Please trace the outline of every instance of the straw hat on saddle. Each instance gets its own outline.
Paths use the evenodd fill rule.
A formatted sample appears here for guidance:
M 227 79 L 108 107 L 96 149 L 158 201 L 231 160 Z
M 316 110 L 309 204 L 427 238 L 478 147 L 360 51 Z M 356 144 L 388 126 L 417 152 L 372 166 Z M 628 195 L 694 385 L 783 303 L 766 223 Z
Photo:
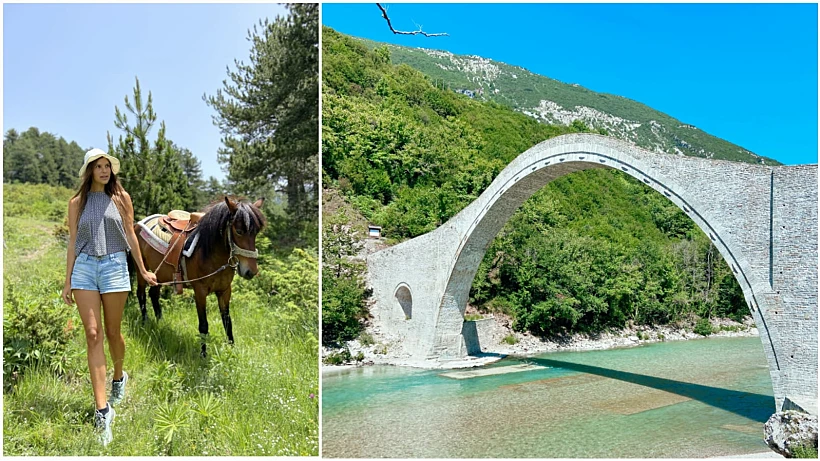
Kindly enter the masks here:
M 119 171 L 120 167 L 120 163 L 118 159 L 108 154 L 102 150 L 98 148 L 94 148 L 86 152 L 84 159 L 84 163 L 79 171 L 79 177 L 82 178 L 88 165 L 98 159 L 104 157 L 109 160 L 111 167 L 111 171 L 116 175 Z

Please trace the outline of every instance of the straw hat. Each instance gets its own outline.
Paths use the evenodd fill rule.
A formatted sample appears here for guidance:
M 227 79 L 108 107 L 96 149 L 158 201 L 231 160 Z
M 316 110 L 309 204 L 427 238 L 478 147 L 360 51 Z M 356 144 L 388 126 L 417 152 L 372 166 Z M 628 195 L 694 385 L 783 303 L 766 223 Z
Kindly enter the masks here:
M 108 159 L 111 165 L 111 169 L 114 174 L 118 174 L 120 167 L 120 163 L 118 159 L 106 153 L 102 150 L 98 148 L 94 148 L 86 152 L 84 159 L 84 163 L 79 171 L 79 177 L 82 178 L 88 165 L 101 157 Z

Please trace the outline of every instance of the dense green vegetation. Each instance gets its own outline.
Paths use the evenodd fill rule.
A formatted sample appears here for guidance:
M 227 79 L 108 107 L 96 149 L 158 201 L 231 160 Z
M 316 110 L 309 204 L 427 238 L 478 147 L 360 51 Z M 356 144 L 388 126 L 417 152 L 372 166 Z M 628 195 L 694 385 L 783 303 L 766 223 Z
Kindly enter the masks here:
M 693 314 L 704 317 L 739 317 L 746 309 L 740 289 L 730 270 L 706 237 L 683 212 L 661 195 L 621 172 L 606 170 L 592 170 L 572 174 L 554 181 L 527 201 L 494 240 L 480 266 L 471 291 L 471 302 L 484 309 L 501 311 L 515 316 L 515 327 L 541 334 L 559 334 L 572 331 L 597 331 L 628 324 L 663 324 L 687 319 Z
M 81 166 L 85 150 L 74 141 L 68 142 L 63 138 L 46 132 L 41 132 L 37 127 L 32 127 L 22 133 L 12 128 L 5 133 L 3 145 L 3 182 L 14 182 L 43 183 L 58 186 L 73 187 L 77 181 L 77 173 Z
M 818 450 L 816 446 L 812 446 L 809 444 L 802 444 L 804 445 L 799 445 L 793 448 L 793 458 L 809 458 L 818 459 Z
M 3 311 L 4 455 L 77 455 L 318 455 L 318 314 L 317 252 L 295 249 L 290 255 L 274 256 L 269 239 L 258 237 L 260 274 L 251 281 L 236 278 L 231 301 L 236 346 L 228 347 L 214 296 L 207 301 L 211 328 L 208 359 L 199 358 L 199 337 L 192 293 L 163 298 L 164 319 L 142 325 L 135 295 L 128 299 L 122 326 L 127 348 L 125 366 L 130 375 L 127 398 L 117 409 L 113 442 L 103 450 L 93 430 L 93 403 L 82 324 L 75 306 L 66 306 L 58 296 L 65 278 L 65 243 L 51 234 L 63 221 L 70 189 L 44 185 L 4 184 L 4 278 Z
M 699 316 L 740 316 L 746 309 L 738 286 L 724 261 L 696 225 L 664 197 L 625 174 L 609 170 L 593 170 L 575 173 L 556 180 L 528 200 L 492 242 L 473 283 L 470 302 L 482 311 L 501 311 L 514 316 L 516 328 L 544 334 L 599 330 L 631 324 L 667 323 Z M 548 126 L 494 102 L 479 102 L 446 89 L 414 68 L 390 63 L 390 47 L 371 49 L 359 41 L 325 28 L 323 34 L 323 172 L 326 186 L 338 189 L 363 217 L 382 227 L 387 238 L 397 242 L 433 230 L 474 200 L 514 157 L 540 141 L 566 133 L 589 131 L 582 122 L 567 126 Z M 323 317 L 323 328 L 338 332 L 354 315 L 359 320 L 362 290 L 353 293 L 336 291 L 332 280 L 324 280 L 323 305 L 333 304 L 334 317 Z M 325 259 L 324 274 L 332 278 Z
M 780 164 L 775 160 L 754 155 L 746 149 L 711 135 L 641 103 L 621 96 L 596 92 L 575 84 L 569 84 L 530 72 L 522 68 L 490 60 L 485 65 L 498 67 L 498 72 L 467 72 L 455 68 L 448 57 L 431 55 L 420 49 L 362 40 L 370 49 L 387 46 L 393 63 L 406 64 L 422 72 L 439 85 L 470 90 L 484 88 L 484 93 L 476 98 L 488 101 L 493 101 L 518 110 L 529 110 L 539 106 L 541 100 L 550 100 L 567 109 L 584 106 L 628 120 L 640 123 L 635 141 L 639 146 L 650 147 L 658 143 L 668 152 L 675 146 L 687 155 L 703 157 L 710 153 L 714 154 L 714 158 L 745 162 L 759 162 L 761 158 L 768 164 Z M 458 60 L 474 60 L 474 57 L 455 55 Z M 650 121 L 656 122 L 661 128 L 656 128 L 654 133 Z
M 433 230 L 475 199 L 507 164 L 519 154 L 536 143 L 557 135 L 585 130 L 584 126 L 558 127 L 541 124 L 497 104 L 483 104 L 434 86 L 420 73 L 407 66 L 392 66 L 385 48 L 372 52 L 355 40 L 325 28 L 327 35 L 323 37 L 323 171 L 367 218 L 385 227 L 385 233 L 394 238 L 412 237 Z

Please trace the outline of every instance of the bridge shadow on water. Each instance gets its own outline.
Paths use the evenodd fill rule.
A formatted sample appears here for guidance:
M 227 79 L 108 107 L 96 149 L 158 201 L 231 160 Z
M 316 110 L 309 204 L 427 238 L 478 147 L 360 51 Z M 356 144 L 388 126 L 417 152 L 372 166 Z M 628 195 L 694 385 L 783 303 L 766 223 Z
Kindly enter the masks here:
M 636 384 L 680 395 L 764 424 L 775 410 L 775 402 L 772 396 L 715 387 L 611 369 L 595 366 L 550 359 L 534 358 L 527 358 L 528 362 L 538 365 L 549 367 L 566 369 L 609 378 Z

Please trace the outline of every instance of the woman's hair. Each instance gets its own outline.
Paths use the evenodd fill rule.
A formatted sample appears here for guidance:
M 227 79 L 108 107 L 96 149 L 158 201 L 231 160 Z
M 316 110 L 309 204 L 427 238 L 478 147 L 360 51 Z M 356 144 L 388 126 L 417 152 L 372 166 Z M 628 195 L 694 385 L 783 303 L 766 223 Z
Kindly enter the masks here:
M 124 226 L 131 225 L 127 221 L 128 217 L 125 211 L 124 202 L 123 203 L 125 190 L 119 182 L 116 174 L 111 171 L 110 177 L 108 182 L 104 187 L 104 191 L 112 200 L 120 213 Z M 77 222 L 79 222 L 79 218 L 82 214 L 86 205 L 88 196 L 93 180 L 93 172 L 97 162 L 104 160 L 108 161 L 105 157 L 102 157 L 90 163 L 86 168 L 78 190 L 72 198 L 73 199 L 77 197 L 80 199 L 77 217 Z

